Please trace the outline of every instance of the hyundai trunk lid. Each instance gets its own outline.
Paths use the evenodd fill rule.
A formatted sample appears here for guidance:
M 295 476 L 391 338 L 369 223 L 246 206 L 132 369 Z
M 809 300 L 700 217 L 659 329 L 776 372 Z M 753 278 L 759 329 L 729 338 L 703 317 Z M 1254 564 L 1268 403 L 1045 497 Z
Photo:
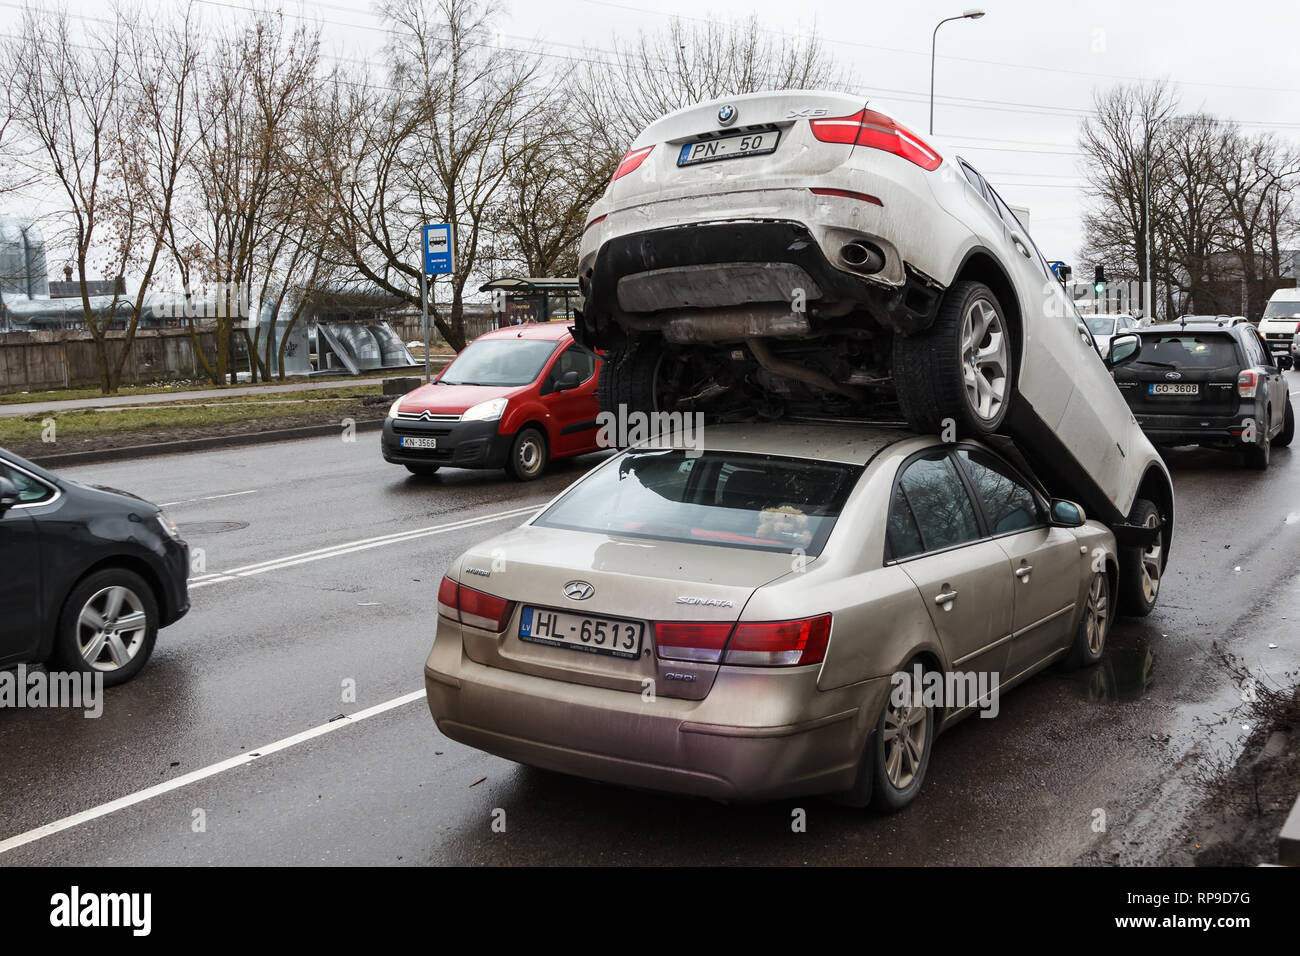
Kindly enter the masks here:
M 719 666 L 716 662 L 660 660 L 656 652 L 656 622 L 735 623 L 754 590 L 793 571 L 789 553 L 630 538 L 525 525 L 469 551 L 462 557 L 459 585 L 516 602 L 505 631 L 499 634 L 463 627 L 466 654 L 477 663 L 569 682 L 669 697 L 701 699 L 707 694 Z M 528 640 L 519 635 L 529 608 L 535 633 L 541 618 L 563 620 L 565 629 L 596 621 L 623 622 L 643 629 L 634 656 L 614 656 L 592 640 L 580 647 Z

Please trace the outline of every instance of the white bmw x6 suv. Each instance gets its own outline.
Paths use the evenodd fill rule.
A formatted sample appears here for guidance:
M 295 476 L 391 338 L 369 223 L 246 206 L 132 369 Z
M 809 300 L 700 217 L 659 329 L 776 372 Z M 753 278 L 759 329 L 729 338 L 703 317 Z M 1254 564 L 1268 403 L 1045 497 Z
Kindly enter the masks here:
M 1139 614 L 1152 607 L 1173 529 L 1173 488 L 1162 460 L 1136 424 L 1109 374 L 1110 366 L 1135 359 L 1141 346 L 1135 335 L 1115 336 L 1105 357 L 1016 215 L 976 170 L 956 154 L 918 137 L 875 103 L 838 92 L 784 91 L 750 94 L 678 110 L 652 123 L 636 138 L 588 217 L 577 271 L 585 302 L 575 331 L 582 344 L 606 351 L 600 382 L 601 405 L 608 410 L 700 411 L 719 419 L 792 415 L 902 417 L 917 431 L 981 438 L 1006 434 L 1054 492 L 1078 500 L 1128 547 L 1120 597 Z

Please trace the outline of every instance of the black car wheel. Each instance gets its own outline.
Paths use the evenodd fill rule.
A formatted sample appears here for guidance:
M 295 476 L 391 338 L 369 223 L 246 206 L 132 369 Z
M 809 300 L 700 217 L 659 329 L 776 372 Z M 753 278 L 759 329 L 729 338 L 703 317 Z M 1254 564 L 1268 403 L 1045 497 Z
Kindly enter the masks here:
M 1286 406 L 1282 431 L 1272 440 L 1273 447 L 1288 447 L 1293 439 L 1295 427 L 1295 420 L 1294 409 L 1288 399 Z
M 159 610 L 153 590 L 143 578 L 128 569 L 110 568 L 91 574 L 78 583 L 66 599 L 59 619 L 55 645 L 55 660 L 67 670 L 102 674 L 105 686 L 117 685 L 134 677 L 145 665 L 153 650 L 159 623 Z
M 910 336 L 894 336 L 892 375 L 903 415 L 915 430 L 925 433 L 941 433 L 950 419 L 955 424 L 958 434 L 977 438 L 996 433 L 1006 418 L 1012 399 L 1014 382 L 1013 363 L 1015 352 L 1011 329 L 993 291 L 980 282 L 960 281 L 948 288 L 933 324 L 924 332 Z
M 1258 430 L 1255 443 L 1247 446 L 1244 450 L 1245 465 L 1252 470 L 1266 470 L 1270 464 L 1272 444 L 1268 438 L 1268 433 L 1271 428 L 1271 415 L 1270 418 L 1258 424 Z

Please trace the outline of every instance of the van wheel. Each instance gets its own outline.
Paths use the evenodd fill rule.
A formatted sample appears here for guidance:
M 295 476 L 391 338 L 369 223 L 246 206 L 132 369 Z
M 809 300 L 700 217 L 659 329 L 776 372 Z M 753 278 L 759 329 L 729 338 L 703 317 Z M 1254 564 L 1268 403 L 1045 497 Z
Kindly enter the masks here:
M 1281 448 L 1289 446 L 1294 436 L 1295 424 L 1295 417 L 1294 410 L 1288 397 L 1284 418 L 1284 423 L 1282 431 L 1272 440 L 1272 446 Z
M 507 472 L 515 479 L 521 481 L 532 481 L 541 475 L 548 463 L 549 453 L 545 437 L 537 428 L 528 427 L 521 430 L 516 436 L 512 444 L 507 465 Z
M 1014 344 L 1009 326 L 997 298 L 989 287 L 977 281 L 955 282 L 946 292 L 931 328 L 913 336 L 894 335 L 892 373 L 902 414 L 916 431 L 933 434 L 943 431 L 948 420 L 954 421 L 958 434 L 979 438 L 995 433 L 1003 424 L 1012 401 Z
M 1157 602 L 1164 562 L 1163 545 L 1163 532 L 1158 532 L 1151 546 L 1130 546 L 1123 549 L 1120 558 L 1120 582 L 1119 595 L 1121 609 L 1130 616 L 1146 617 L 1154 608 Z M 1159 528 L 1161 523 L 1159 511 L 1154 503 L 1146 499 L 1137 499 L 1129 518 L 1129 523 L 1143 528 Z
M 76 585 L 66 599 L 59 618 L 54 651 L 55 660 L 67 670 L 102 675 L 105 686 L 114 686 L 131 679 L 144 667 L 153 650 L 160 618 L 156 599 L 150 586 L 139 575 L 125 569 L 109 568 L 91 574 Z

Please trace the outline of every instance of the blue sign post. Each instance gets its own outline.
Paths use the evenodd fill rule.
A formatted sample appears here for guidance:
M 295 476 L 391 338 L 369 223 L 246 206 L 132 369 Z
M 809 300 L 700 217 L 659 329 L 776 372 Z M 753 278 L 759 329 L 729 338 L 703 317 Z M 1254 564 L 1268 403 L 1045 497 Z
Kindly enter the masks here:
M 426 280 L 432 281 L 432 277 L 439 275 L 450 275 L 454 270 L 452 235 L 451 225 L 444 223 L 423 225 L 423 256 L 421 274 L 421 292 L 425 361 L 425 380 L 430 382 L 430 339 L 428 305 L 429 297 L 426 293 Z

